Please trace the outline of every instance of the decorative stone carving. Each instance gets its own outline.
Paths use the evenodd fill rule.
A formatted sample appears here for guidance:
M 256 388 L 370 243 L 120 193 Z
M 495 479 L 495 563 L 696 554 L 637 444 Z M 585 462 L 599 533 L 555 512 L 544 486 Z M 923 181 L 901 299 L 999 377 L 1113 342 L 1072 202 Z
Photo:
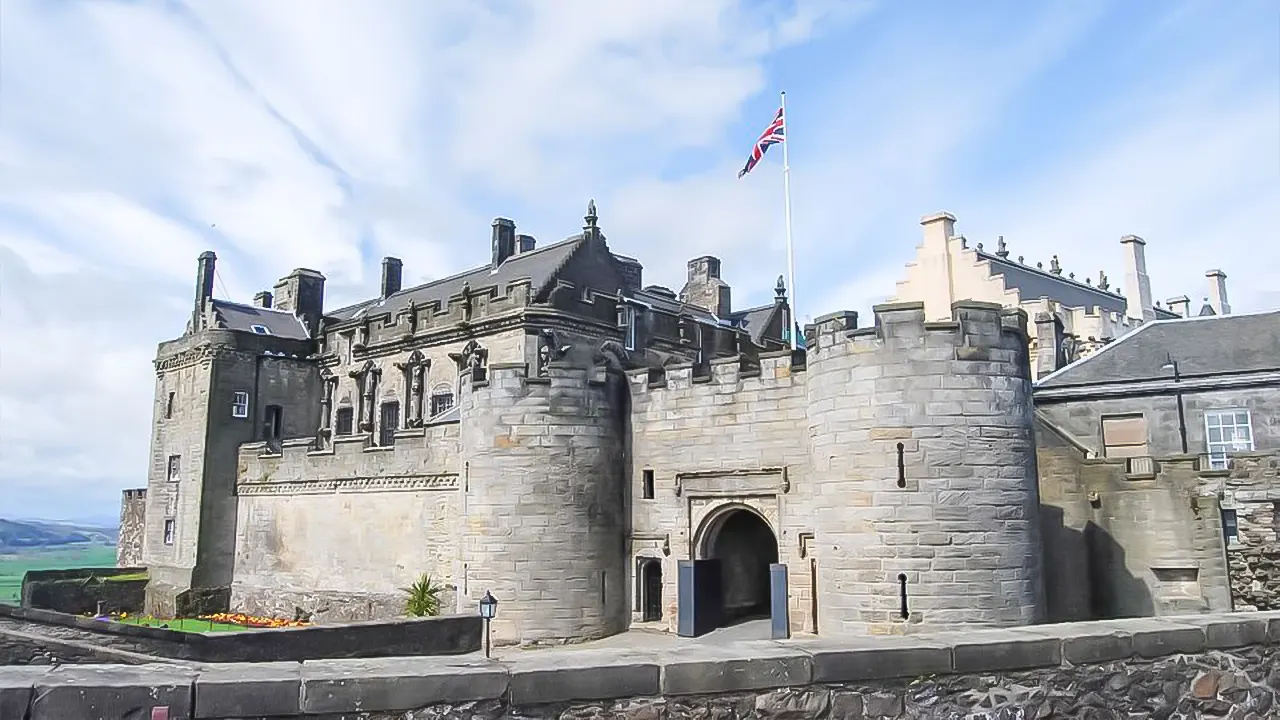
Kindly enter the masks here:
M 450 353 L 450 357 L 457 364 L 460 372 L 464 372 L 468 374 L 472 382 L 483 382 L 486 378 L 487 356 L 487 349 L 481 346 L 474 340 L 470 340 L 459 353 Z
M 1053 255 L 1051 259 L 1050 266 L 1050 272 L 1056 275 L 1062 275 L 1062 269 L 1057 255 Z
M 332 419 L 333 397 L 338 380 L 329 369 L 325 368 L 320 372 L 321 392 L 321 403 L 320 426 L 317 433 L 316 446 L 322 449 L 326 447 L 332 432 Z
M 404 362 L 395 365 L 402 372 L 408 400 L 407 415 L 405 426 L 409 428 L 416 428 L 423 426 L 423 418 L 425 387 L 425 377 L 430 365 L 430 360 L 424 356 L 420 350 L 414 350 Z
M 361 323 L 357 328 L 353 344 L 353 350 L 358 351 L 364 350 L 368 344 L 370 332 L 369 323 L 369 317 L 365 315 Z
M 593 362 L 598 365 L 603 365 L 612 370 L 624 371 L 630 367 L 631 354 L 622 344 L 614 340 L 606 340 L 600 346 L 593 357 Z
M 1008 248 L 1003 236 L 998 236 L 998 241 L 996 255 L 1003 259 L 1007 258 L 1009 254 Z
M 1099 276 L 1098 287 L 1103 290 L 1109 290 L 1110 285 L 1108 276 L 1106 275 L 1105 271 L 1100 271 Z
M 405 334 L 410 337 L 416 334 L 418 325 L 417 307 L 416 302 L 410 300 L 407 307 L 406 312 L 407 328 Z
M 1065 335 L 1061 342 L 1061 349 L 1064 363 L 1070 363 L 1078 359 L 1079 343 L 1076 337 L 1072 335 Z
M 586 214 L 584 217 L 585 225 L 585 229 L 593 228 L 596 227 L 598 218 L 596 206 L 593 199 L 591 199 L 588 204 Z
M 539 331 L 539 342 L 537 364 L 537 376 L 546 376 L 550 362 L 563 359 L 571 349 L 571 345 L 561 343 L 557 333 L 552 329 L 546 328 Z
M 359 428 L 361 432 L 372 432 L 375 423 L 374 418 L 374 409 L 377 385 L 381 375 L 381 370 L 371 359 L 358 369 L 350 372 L 351 376 L 356 379 L 360 389 Z
M 464 321 L 471 321 L 474 309 L 471 293 L 471 287 L 469 282 L 464 282 L 461 289 L 461 301 Z
M 774 289 L 775 291 L 775 302 L 784 302 L 787 297 L 787 288 L 784 277 L 783 275 L 779 275 Z

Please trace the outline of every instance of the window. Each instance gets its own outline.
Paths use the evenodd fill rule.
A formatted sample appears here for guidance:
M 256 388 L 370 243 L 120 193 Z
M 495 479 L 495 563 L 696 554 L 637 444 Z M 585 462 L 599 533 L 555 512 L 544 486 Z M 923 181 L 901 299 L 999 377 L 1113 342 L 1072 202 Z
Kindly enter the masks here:
M 396 431 L 399 427 L 400 417 L 400 406 L 398 402 L 393 401 L 383 403 L 380 410 L 379 445 L 386 447 L 394 445 Z
M 249 413 L 249 396 L 247 392 L 238 392 L 234 393 L 232 409 L 232 416 L 236 418 L 247 418 Z
M 165 410 L 165 418 L 168 419 L 172 418 L 175 404 L 175 392 L 168 392 Z
M 440 415 L 452 409 L 454 402 L 454 395 L 447 387 L 444 390 L 438 387 L 434 390 L 430 400 L 430 415 L 433 417 Z
M 1225 543 L 1229 546 L 1239 544 L 1238 522 L 1237 511 L 1234 509 L 1227 509 L 1225 508 L 1221 510 L 1222 525 Z
M 1105 457 L 1114 458 L 1144 457 L 1149 455 L 1148 448 L 1148 436 L 1146 418 L 1142 415 L 1107 416 L 1102 418 L 1102 434 Z
M 170 482 L 175 482 L 179 480 L 180 468 L 180 455 L 169 455 L 167 462 L 167 480 Z
M 642 495 L 643 499 L 653 499 L 655 495 L 654 480 L 654 471 L 651 469 L 646 469 L 642 471 Z
M 354 409 L 351 407 L 342 407 L 337 409 L 335 419 L 335 433 L 338 435 L 352 435 L 354 424 Z
M 636 312 L 634 308 L 630 307 L 623 307 L 621 310 L 621 317 L 624 330 L 624 347 L 628 350 L 636 350 L 637 331 L 636 326 Z
M 1249 452 L 1254 449 L 1250 414 L 1248 410 L 1220 410 L 1206 412 L 1206 436 L 1211 469 L 1226 469 L 1228 465 L 1228 454 L 1234 452 Z
M 263 431 L 264 439 L 273 441 L 281 439 L 283 426 L 283 411 L 281 406 L 275 405 L 271 405 L 266 408 L 265 413 Z
M 251 327 L 252 332 L 259 335 L 270 335 L 270 330 L 266 326 L 258 324 L 252 324 Z
M 163 541 L 165 545 L 170 545 L 174 544 L 175 532 L 175 519 L 166 519 L 164 522 L 164 530 Z

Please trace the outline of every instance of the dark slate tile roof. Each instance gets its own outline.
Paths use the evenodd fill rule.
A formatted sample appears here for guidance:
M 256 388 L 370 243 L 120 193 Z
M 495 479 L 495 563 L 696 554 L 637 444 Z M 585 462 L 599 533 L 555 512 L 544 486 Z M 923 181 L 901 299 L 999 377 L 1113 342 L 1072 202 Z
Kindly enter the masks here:
M 708 324 L 717 325 L 718 318 L 706 309 L 680 301 L 649 290 L 635 290 L 631 295 L 633 299 L 657 309 L 673 315 L 684 315 L 698 321 Z
M 309 334 L 305 326 L 293 313 L 214 299 L 213 308 L 218 320 L 219 327 L 246 332 L 254 332 L 253 325 L 265 327 L 269 333 L 259 333 L 288 339 L 309 340 Z
M 1177 361 L 1180 374 L 1185 377 L 1276 370 L 1280 370 L 1280 310 L 1264 313 L 1200 317 L 1150 322 L 1104 347 L 1094 355 L 1071 364 L 1035 383 L 1037 388 L 1047 388 L 1154 379 L 1171 377 L 1170 371 L 1162 369 L 1169 357 Z
M 753 342 L 759 345 L 763 345 L 763 332 L 767 330 L 769 321 L 777 307 L 775 302 L 770 304 L 738 311 L 731 316 L 737 325 L 748 332 Z
M 990 262 L 991 273 L 1004 276 L 1007 288 L 1018 288 L 1024 301 L 1047 297 L 1056 300 L 1066 307 L 1095 307 L 1106 311 L 1124 313 L 1126 309 L 1126 299 L 1118 293 L 1029 266 L 978 249 L 978 258 Z M 1171 319 L 1179 316 L 1163 308 L 1156 308 L 1157 319 Z
M 451 296 L 460 293 L 463 285 L 469 283 L 473 291 L 496 286 L 501 293 L 507 284 L 527 279 L 535 293 L 554 277 L 567 260 L 583 243 L 584 237 L 580 234 L 529 252 L 515 255 L 503 262 L 496 270 L 486 265 L 452 276 L 400 291 L 385 299 L 377 298 L 326 313 L 328 319 L 340 322 L 359 317 L 366 313 L 390 312 L 393 316 L 408 306 L 411 301 L 419 305 L 437 302 L 443 307 Z

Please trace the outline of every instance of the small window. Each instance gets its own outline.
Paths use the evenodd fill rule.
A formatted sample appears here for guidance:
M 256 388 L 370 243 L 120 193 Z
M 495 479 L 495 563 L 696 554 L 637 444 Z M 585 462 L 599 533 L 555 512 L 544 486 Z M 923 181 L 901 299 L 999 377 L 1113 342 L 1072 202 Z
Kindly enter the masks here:
M 351 407 L 342 407 L 337 409 L 335 417 L 335 433 L 338 435 L 350 435 L 353 433 L 354 421 L 354 409 Z
M 180 455 L 169 455 L 167 462 L 167 480 L 170 482 L 176 482 L 179 480 L 180 470 Z
M 252 332 L 259 335 L 270 335 L 270 330 L 266 326 L 258 324 L 252 324 L 251 327 Z
M 1238 544 L 1239 540 L 1238 527 L 1238 518 L 1236 509 L 1222 509 L 1221 513 L 1223 534 L 1225 542 L 1229 546 Z
M 173 545 L 175 536 L 175 519 L 166 519 L 164 522 L 164 530 L 163 541 L 165 545 Z
M 643 499 L 652 499 L 655 497 L 654 478 L 654 471 L 651 469 L 645 469 L 642 473 L 642 495 Z
M 635 350 L 637 337 L 636 318 L 636 312 L 634 308 L 628 306 L 624 306 L 621 312 L 624 340 L 624 347 L 628 350 Z
M 232 409 L 232 416 L 236 418 L 247 418 L 249 413 L 249 393 L 240 391 L 234 393 Z
M 1251 417 L 1249 411 L 1232 409 L 1206 412 L 1206 437 L 1211 469 L 1227 469 L 1229 454 L 1235 452 L 1251 452 L 1254 448 L 1251 424 Z
M 396 431 L 399 427 L 400 417 L 400 406 L 398 402 L 393 401 L 382 403 L 380 412 L 379 445 L 385 447 L 394 445 Z
M 433 417 L 440 415 L 452 409 L 454 402 L 454 396 L 452 392 L 448 390 L 442 391 L 438 390 L 432 394 L 430 401 L 430 415 Z
M 275 405 L 271 405 L 266 408 L 264 422 L 264 439 L 273 441 L 278 440 L 282 437 L 283 423 L 283 411 L 281 406 Z
M 1107 416 L 1102 418 L 1102 434 L 1105 458 L 1117 458 L 1144 457 L 1149 456 L 1147 423 L 1144 415 Z
M 165 410 L 165 418 L 168 419 L 172 418 L 175 404 L 175 392 L 168 392 Z

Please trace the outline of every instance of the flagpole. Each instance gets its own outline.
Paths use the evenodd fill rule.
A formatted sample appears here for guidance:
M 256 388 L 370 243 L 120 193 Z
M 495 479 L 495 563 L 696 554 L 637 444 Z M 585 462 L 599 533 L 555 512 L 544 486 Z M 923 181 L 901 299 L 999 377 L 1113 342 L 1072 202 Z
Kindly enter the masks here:
M 781 91 L 781 107 L 784 125 L 783 154 L 783 166 L 785 209 L 785 222 L 788 282 L 790 289 L 789 299 L 790 311 L 788 334 L 791 339 L 791 347 L 793 351 L 797 349 L 796 310 L 796 291 L 792 229 L 789 173 L 790 173 L 788 148 L 790 136 L 789 121 L 786 114 L 786 100 L 785 91 Z

